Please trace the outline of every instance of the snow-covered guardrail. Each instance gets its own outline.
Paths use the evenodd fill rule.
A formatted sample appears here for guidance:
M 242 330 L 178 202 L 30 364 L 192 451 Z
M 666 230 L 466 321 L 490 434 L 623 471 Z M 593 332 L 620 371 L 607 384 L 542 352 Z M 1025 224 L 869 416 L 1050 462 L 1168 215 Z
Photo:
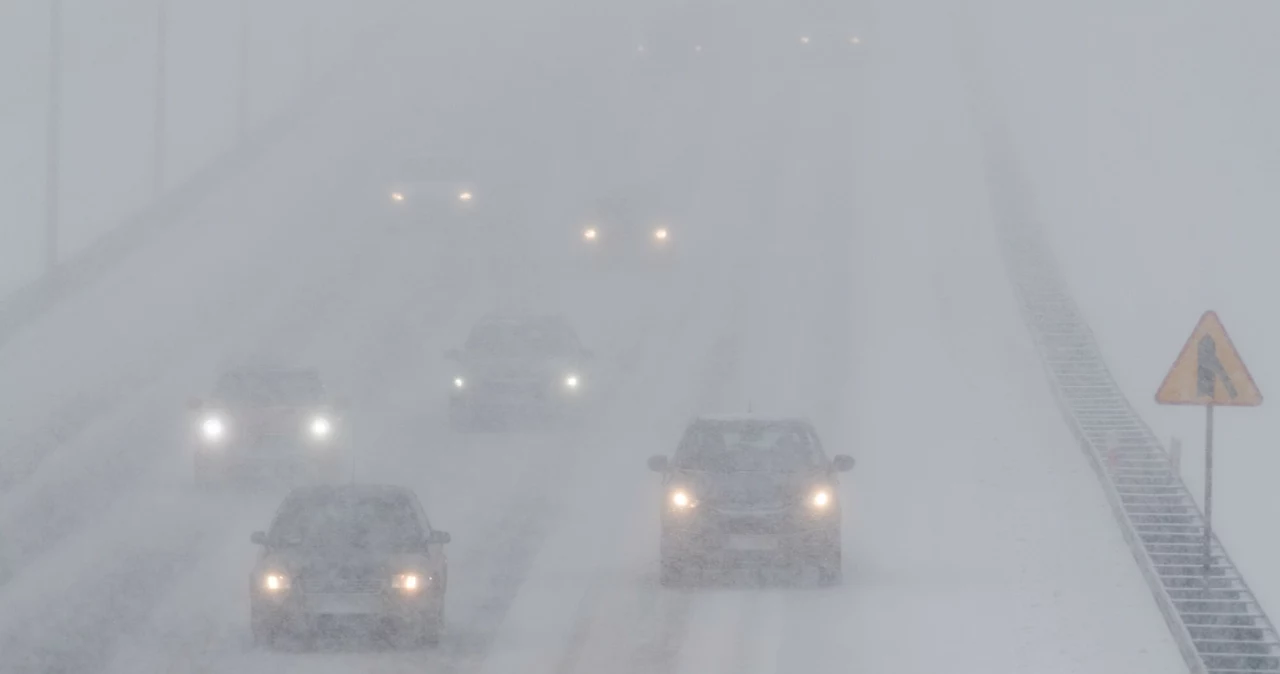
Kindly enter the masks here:
M 1101 482 L 1121 530 L 1191 671 L 1195 674 L 1237 674 L 1280 670 L 1280 638 L 1240 572 L 1215 538 L 1211 566 L 1205 571 L 1203 541 L 1205 524 L 1200 509 L 1156 436 L 1132 407 L 1108 369 L 1093 334 L 1070 295 L 1029 203 L 1030 193 L 1022 178 L 1006 135 L 995 128 L 984 139 L 989 190 L 1008 275 L 1022 315 L 1036 345 L 1060 409 Z

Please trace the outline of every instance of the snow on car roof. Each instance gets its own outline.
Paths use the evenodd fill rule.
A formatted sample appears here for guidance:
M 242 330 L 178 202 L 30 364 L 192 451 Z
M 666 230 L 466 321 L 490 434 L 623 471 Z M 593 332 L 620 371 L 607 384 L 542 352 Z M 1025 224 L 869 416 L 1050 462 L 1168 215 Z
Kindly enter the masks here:
M 763 416 L 752 413 L 741 413 L 720 414 L 700 415 L 692 421 L 697 422 L 724 423 L 747 423 L 751 422 L 762 423 L 795 423 L 812 425 L 810 420 L 804 417 L 788 416 Z

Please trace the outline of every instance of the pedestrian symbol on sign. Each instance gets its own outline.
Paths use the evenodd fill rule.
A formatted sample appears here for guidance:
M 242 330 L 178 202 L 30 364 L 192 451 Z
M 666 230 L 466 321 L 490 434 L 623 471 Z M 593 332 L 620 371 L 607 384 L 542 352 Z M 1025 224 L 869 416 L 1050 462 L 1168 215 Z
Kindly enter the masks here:
M 1214 398 L 1217 383 L 1220 379 L 1230 398 L 1234 400 L 1238 396 L 1236 388 L 1227 373 L 1217 355 L 1216 343 L 1211 335 L 1205 334 L 1200 339 L 1198 345 L 1197 372 L 1197 395 Z

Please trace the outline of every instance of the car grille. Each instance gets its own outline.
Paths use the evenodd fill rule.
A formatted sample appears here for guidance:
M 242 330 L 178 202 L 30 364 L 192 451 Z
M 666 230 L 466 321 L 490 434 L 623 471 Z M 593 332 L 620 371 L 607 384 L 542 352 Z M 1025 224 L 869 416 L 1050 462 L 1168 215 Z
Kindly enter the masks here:
M 300 578 L 300 587 L 303 593 L 317 594 L 326 593 L 360 593 L 364 594 L 381 592 L 385 586 L 385 581 L 381 578 L 366 577 L 356 578 L 310 577 Z
M 281 420 L 257 421 L 246 424 L 244 428 L 245 435 L 258 438 L 296 436 L 300 434 L 298 421 L 294 419 L 285 419 Z
M 523 380 L 511 381 L 491 380 L 478 382 L 475 389 L 477 394 L 487 396 L 533 398 L 542 396 L 545 392 L 547 387 L 543 382 Z
M 790 514 L 785 512 L 754 515 L 742 515 L 728 516 L 722 515 L 716 518 L 716 529 L 726 534 L 774 534 L 797 528 L 798 524 Z

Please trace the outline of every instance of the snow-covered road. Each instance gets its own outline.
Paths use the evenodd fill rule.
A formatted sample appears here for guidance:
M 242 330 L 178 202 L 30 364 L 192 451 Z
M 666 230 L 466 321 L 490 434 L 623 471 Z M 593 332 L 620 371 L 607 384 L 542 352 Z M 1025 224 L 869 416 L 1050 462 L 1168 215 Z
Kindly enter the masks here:
M 0 590 L 0 670 L 20 672 L 453 672 L 471 674 L 898 672 L 1166 673 L 1183 667 L 1085 461 L 1062 426 L 1011 301 L 987 214 L 974 137 L 956 73 L 938 48 L 949 28 L 909 1 L 881 8 L 878 45 L 862 71 L 840 85 L 812 70 L 767 69 L 745 79 L 722 71 L 714 88 L 689 73 L 632 93 L 606 65 L 550 76 L 534 58 L 518 59 L 431 121 L 451 138 L 473 138 L 527 179 L 530 199 L 504 209 L 523 223 L 475 238 L 380 230 L 366 220 L 341 168 L 347 150 L 317 154 L 327 177 L 294 188 L 231 235 L 212 226 L 140 258 L 92 297 L 42 320 L 0 351 L 2 381 L 0 393 L 14 408 L 4 431 L 26 439 L 52 425 L 74 431 L 5 447 L 0 529 L 9 539 L 19 574 Z M 244 350 L 276 350 L 323 367 L 332 384 L 353 400 L 358 479 L 406 483 L 419 491 L 436 525 L 453 533 L 447 632 L 439 649 L 422 652 L 263 652 L 249 646 L 246 581 L 254 551 L 247 534 L 265 526 L 279 492 L 195 493 L 188 456 L 177 448 L 183 400 L 199 391 L 222 356 Z M 846 583 L 832 590 L 740 585 L 674 592 L 656 584 L 657 480 L 643 465 L 650 454 L 668 453 L 691 414 L 745 410 L 800 414 L 814 418 L 830 451 L 854 454 L 859 465 L 845 482 Z M 561 309 L 574 319 L 607 370 L 595 414 L 582 429 L 463 435 L 448 432 L 443 413 L 449 367 L 441 357 L 479 313 L 509 305 Z M 558 236 L 577 185 L 650 181 L 663 174 L 694 182 L 688 218 L 715 250 L 668 274 L 590 274 L 562 267 L 538 232 Z M 415 129 L 404 116 L 388 115 L 368 147 L 344 137 L 359 152 Z M 603 128 L 590 112 L 608 115 L 631 135 L 581 134 Z M 542 90 L 504 86 L 535 74 L 546 79 Z M 696 162 L 663 161 L 697 147 Z

